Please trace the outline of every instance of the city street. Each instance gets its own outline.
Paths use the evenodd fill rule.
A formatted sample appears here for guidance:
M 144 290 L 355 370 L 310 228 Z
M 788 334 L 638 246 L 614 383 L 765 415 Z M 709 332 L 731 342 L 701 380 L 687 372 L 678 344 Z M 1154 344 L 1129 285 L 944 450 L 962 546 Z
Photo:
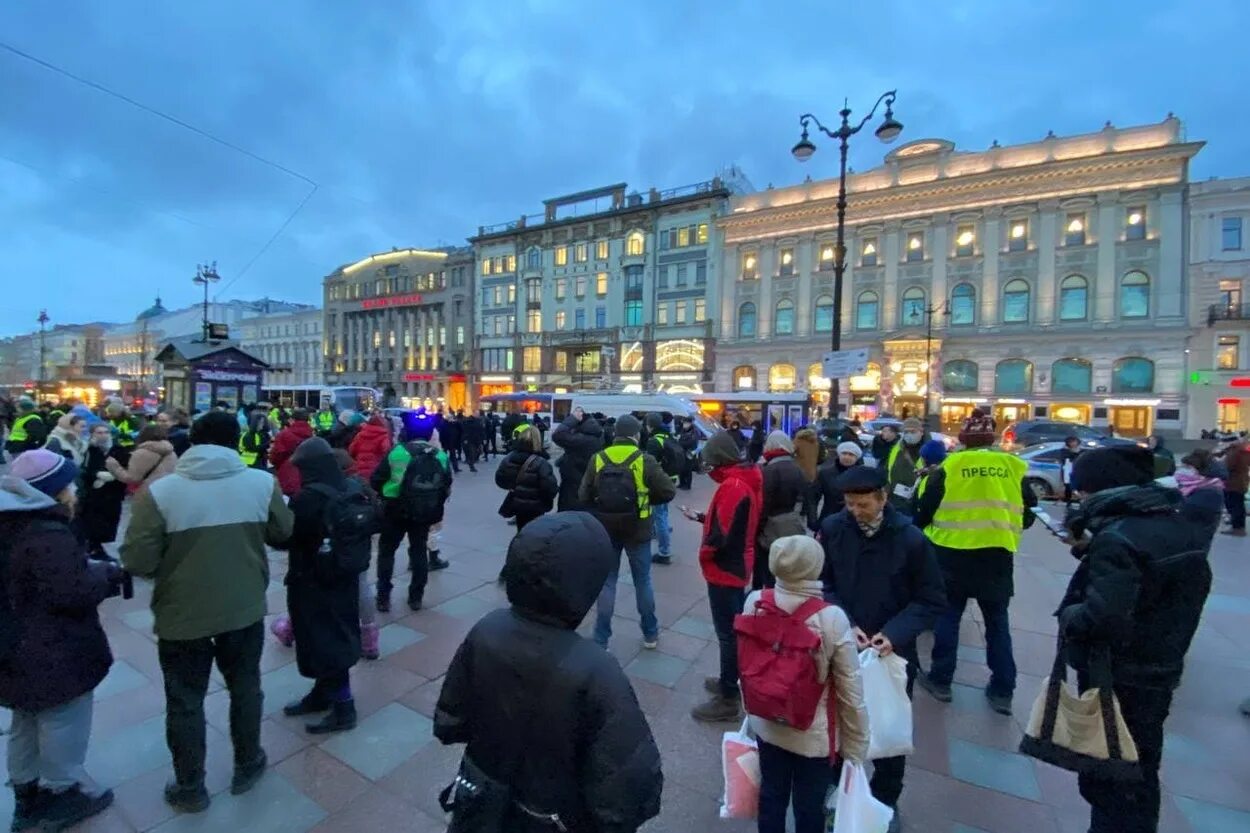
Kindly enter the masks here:
M 228 794 L 230 767 L 226 697 L 217 675 L 208 701 L 210 809 L 203 815 L 176 817 L 162 800 L 161 789 L 171 772 L 164 734 L 162 691 L 145 585 L 132 601 L 111 600 L 101 608 L 117 662 L 96 693 L 95 727 L 87 764 L 93 778 L 116 791 L 116 806 L 84 826 L 93 832 L 300 833 L 307 831 L 443 831 L 436 795 L 452 778 L 461 752 L 432 740 L 431 719 L 446 666 L 463 636 L 484 613 L 507 602 L 495 582 L 512 529 L 494 512 L 502 497 L 493 484 L 494 462 L 458 477 L 442 539 L 451 568 L 432 575 L 424 611 L 411 615 L 400 601 L 382 620 L 383 659 L 358 664 L 352 679 L 361 719 L 358 729 L 313 743 L 298 720 L 282 717 L 280 708 L 309 686 L 296 670 L 293 651 L 268 638 L 263 661 L 266 717 L 263 734 L 272 769 L 252 793 L 237 799 Z M 1051 614 L 1075 565 L 1065 549 L 1040 528 L 1027 532 L 1016 569 L 1017 594 L 1012 609 L 1016 657 L 1021 674 L 1014 719 L 993 714 L 980 691 L 988 677 L 980 627 L 971 611 L 965 623 L 954 703 L 943 707 L 917 688 L 915 742 L 902 801 L 904 830 L 932 833 L 1083 833 L 1089 814 L 1070 775 L 1016 754 L 1024 721 L 1053 656 L 1055 627 Z M 1250 722 L 1236 707 L 1250 692 L 1250 556 L 1246 541 L 1218 536 L 1212 557 L 1216 581 L 1169 724 L 1163 774 L 1166 789 L 1160 830 L 1170 833 L 1231 833 L 1250 830 Z M 642 651 L 628 576 L 623 576 L 611 650 L 630 676 L 663 755 L 665 786 L 662 815 L 643 829 L 649 833 L 754 830 L 754 822 L 720 822 L 720 734 L 731 726 L 704 726 L 690 719 L 689 708 L 702 699 L 702 677 L 716 670 L 717 652 L 695 553 L 699 528 L 673 511 L 675 565 L 653 569 L 662 632 L 658 652 Z M 270 614 L 283 611 L 285 554 L 273 553 Z M 705 507 L 713 485 L 700 476 L 692 493 L 679 493 L 678 503 Z M 0 819 L 11 816 L 12 795 L 0 792 Z

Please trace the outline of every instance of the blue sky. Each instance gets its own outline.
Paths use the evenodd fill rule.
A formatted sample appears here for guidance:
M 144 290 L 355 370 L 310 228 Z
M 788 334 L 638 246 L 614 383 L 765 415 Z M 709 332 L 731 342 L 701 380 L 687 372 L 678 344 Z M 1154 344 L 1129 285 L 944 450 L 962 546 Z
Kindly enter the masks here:
M 832 121 L 844 95 L 862 113 L 885 90 L 896 86 L 904 140 L 941 136 L 968 150 L 1096 129 L 1109 119 L 1117 125 L 1157 122 L 1172 110 L 1185 121 L 1188 137 L 1210 143 L 1193 164 L 1193 177 L 1245 175 L 1250 106 L 1242 38 L 1250 28 L 1250 5 L 1229 0 L 1006 4 L 995 0 L 860 3 L 800 0 L 783 3 L 678 0 L 626 3 L 537 0 L 497 2 L 276 0 L 204 4 L 67 0 L 55 3 L 8 3 L 0 7 L 0 42 L 173 116 L 267 161 L 261 162 L 0 48 L 0 249 L 6 258 L 0 335 L 29 331 L 44 306 L 55 323 L 130 319 L 159 292 L 170 307 L 195 302 L 195 263 L 216 258 L 227 297 L 272 297 L 316 303 L 321 278 L 339 264 L 391 247 L 460 243 L 478 227 L 541 210 L 541 199 L 613 182 L 668 188 L 709 178 L 723 165 L 738 164 L 758 188 L 836 174 L 836 154 L 826 151 L 802 168 L 789 157 L 801 111 Z M 885 149 L 865 132 L 852 147 L 853 167 L 878 165 Z M 311 191 L 306 205 L 260 257 L 266 243 Z

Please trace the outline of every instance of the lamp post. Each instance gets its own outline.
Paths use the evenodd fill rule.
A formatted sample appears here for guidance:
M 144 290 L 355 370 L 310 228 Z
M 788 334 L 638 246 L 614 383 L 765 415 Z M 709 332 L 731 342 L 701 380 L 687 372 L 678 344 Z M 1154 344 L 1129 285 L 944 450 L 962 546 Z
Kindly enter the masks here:
M 933 318 L 937 313 L 946 316 L 950 315 L 950 301 L 944 301 L 940 307 L 931 303 L 922 309 L 914 308 L 909 318 L 917 325 L 922 314 L 927 318 L 926 331 L 925 395 L 924 406 L 924 421 L 926 429 L 930 429 L 931 393 L 932 336 Z
M 206 344 L 209 340 L 210 326 L 208 315 L 208 293 L 210 284 L 219 281 L 220 277 L 216 270 L 216 262 L 214 261 L 210 264 L 197 264 L 197 272 L 192 282 L 203 286 L 203 293 L 202 340 Z
M 883 120 L 874 132 L 878 139 L 887 144 L 893 142 L 904 128 L 893 116 L 892 106 L 896 97 L 896 89 L 882 94 L 864 119 L 852 127 L 849 120 L 852 111 L 845 104 L 840 112 L 841 123 L 837 130 L 828 130 L 812 113 L 800 116 L 802 131 L 800 139 L 791 152 L 799 162 L 806 162 L 815 152 L 816 146 L 809 138 L 809 126 L 814 125 L 816 129 L 839 142 L 840 162 L 837 206 L 837 233 L 834 263 L 835 280 L 834 293 L 834 316 L 830 348 L 835 352 L 841 350 L 843 283 L 846 264 L 845 233 L 847 156 L 849 138 L 858 133 L 873 116 L 883 101 L 887 105 Z M 839 415 L 840 395 L 838 378 L 830 378 L 830 400 L 834 418 Z
M 46 379 L 46 343 L 45 328 L 50 319 L 47 313 L 46 309 L 41 309 L 37 320 L 40 326 L 39 341 L 39 354 L 40 358 L 38 378 L 38 386 L 37 397 L 42 394 Z

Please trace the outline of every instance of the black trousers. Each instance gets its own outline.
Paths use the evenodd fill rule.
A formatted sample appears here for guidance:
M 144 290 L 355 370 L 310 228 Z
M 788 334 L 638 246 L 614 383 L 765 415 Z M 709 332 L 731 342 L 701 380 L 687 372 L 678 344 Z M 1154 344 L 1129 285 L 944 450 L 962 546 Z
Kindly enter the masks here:
M 682 489 L 688 489 L 692 488 L 693 475 L 694 471 L 692 462 L 687 461 L 687 465 L 681 471 L 678 478 L 678 487 Z
M 795 822 L 794 833 L 824 833 L 825 827 L 824 801 L 829 788 L 833 783 L 834 771 L 828 758 L 808 758 L 762 741 L 758 742 L 761 777 L 758 817 L 758 833 L 785 833 L 787 809 L 793 802 Z
M 722 696 L 735 697 L 739 695 L 739 673 L 736 637 L 733 626 L 735 616 L 742 612 L 746 597 L 746 589 L 708 584 L 709 605 L 719 646 L 720 662 L 720 683 Z
M 480 457 L 482 449 L 480 443 L 473 442 L 465 445 L 465 454 L 466 460 L 471 470 L 475 468 L 476 464 Z
M 409 566 L 411 577 L 408 592 L 409 600 L 422 601 L 428 578 L 429 569 L 427 545 L 430 524 L 410 521 L 395 507 L 388 506 L 384 512 L 381 532 L 379 537 L 376 588 L 379 596 L 389 595 L 392 590 L 396 551 L 406 534 L 409 544 Z
M 1230 516 L 1231 528 L 1235 530 L 1242 530 L 1246 528 L 1246 519 L 1247 515 L 1245 504 L 1246 492 L 1226 490 L 1224 494 L 1226 508 Z
M 263 619 L 243 629 L 194 640 L 159 640 L 158 655 L 164 679 L 167 704 L 166 734 L 177 781 L 180 785 L 192 787 L 202 785 L 205 773 L 206 741 L 206 726 L 203 706 L 214 660 L 224 679 L 230 696 L 230 729 L 236 768 L 255 763 L 261 753 L 260 730 L 263 711 L 260 665 L 264 634 Z
M 1160 791 L 1159 774 L 1164 738 L 1164 723 L 1169 713 L 1173 695 L 1172 691 L 1118 685 L 1114 688 L 1125 721 L 1138 749 L 1143 781 L 1132 783 L 1109 781 L 1084 774 L 1078 778 L 1081 795 L 1090 804 L 1091 814 L 1089 833 L 1157 833 L 1160 809 Z

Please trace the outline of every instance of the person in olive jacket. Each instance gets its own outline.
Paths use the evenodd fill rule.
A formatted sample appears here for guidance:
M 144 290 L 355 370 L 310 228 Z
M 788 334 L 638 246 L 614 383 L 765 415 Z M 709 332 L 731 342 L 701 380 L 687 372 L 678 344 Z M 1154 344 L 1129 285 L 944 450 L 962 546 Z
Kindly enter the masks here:
M 451 660 L 436 708 L 433 733 L 444 744 L 466 744 L 462 769 L 476 769 L 511 793 L 500 830 L 510 833 L 545 833 L 559 829 L 589 833 L 632 833 L 659 813 L 663 781 L 659 750 L 630 683 L 613 656 L 576 632 L 603 586 L 618 557 L 608 533 L 595 517 L 581 511 L 544 516 L 525 527 L 510 543 L 505 574 L 509 608 L 491 611 L 474 626 Z M 457 815 L 471 811 L 467 806 L 454 812 L 451 830 L 457 830 Z M 559 825 L 548 821 L 558 815 Z

